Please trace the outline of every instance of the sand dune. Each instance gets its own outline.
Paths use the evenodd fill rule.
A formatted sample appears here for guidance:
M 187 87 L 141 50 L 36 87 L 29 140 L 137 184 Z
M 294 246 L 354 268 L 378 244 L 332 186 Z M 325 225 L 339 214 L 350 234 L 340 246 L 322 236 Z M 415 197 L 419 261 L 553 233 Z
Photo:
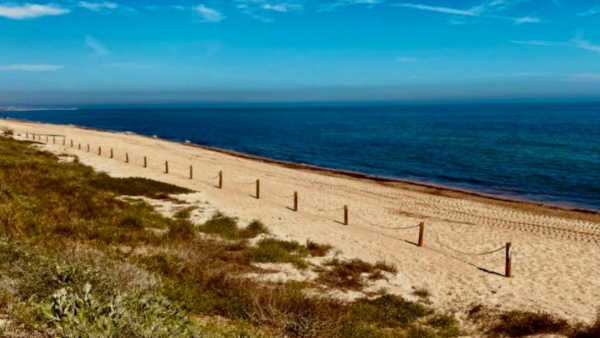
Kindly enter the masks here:
M 49 137 L 49 147 L 57 151 L 75 154 L 85 163 L 116 176 L 140 176 L 175 184 L 198 190 L 203 198 L 219 210 L 243 220 L 262 219 L 278 235 L 301 241 L 308 239 L 333 245 L 347 256 L 372 261 L 384 259 L 398 265 L 399 277 L 389 286 L 389 291 L 403 295 L 410 295 L 414 287 L 425 287 L 430 290 L 435 307 L 460 311 L 479 303 L 502 309 L 521 309 L 551 311 L 573 319 L 592 320 L 600 303 L 600 215 L 562 210 L 520 202 L 505 202 L 478 196 L 402 183 L 381 182 L 322 171 L 296 168 L 146 137 L 90 130 L 74 127 L 20 122 L 9 120 L 1 123 L 15 129 L 19 139 L 25 139 L 24 132 L 67 136 L 66 146 L 62 147 L 62 138 Z M 505 256 L 504 249 L 487 255 L 477 255 L 502 248 L 506 242 L 512 242 L 514 247 L 513 278 L 504 278 Z M 418 228 L 394 229 L 414 226 L 422 221 L 426 222 L 425 247 L 417 248 Z M 300 212 L 291 211 L 293 191 L 299 192 Z M 349 206 L 350 226 L 342 225 L 344 204 Z M 224 190 L 216 188 L 218 181 L 216 177 L 221 169 L 224 173 Z M 261 180 L 261 200 L 254 198 L 256 178 Z M 194 180 L 189 179 L 189 165 L 194 166 Z M 164 161 L 169 161 L 169 174 L 164 173 Z M 148 160 L 148 168 L 142 167 L 144 155 Z M 129 155 L 130 163 L 125 163 L 125 152 Z M 102 155 L 98 157 L 98 146 L 102 146 Z M 109 158 L 111 147 L 115 158 Z M 88 142 L 92 152 L 86 152 Z M 72 139 L 75 148 L 69 148 Z

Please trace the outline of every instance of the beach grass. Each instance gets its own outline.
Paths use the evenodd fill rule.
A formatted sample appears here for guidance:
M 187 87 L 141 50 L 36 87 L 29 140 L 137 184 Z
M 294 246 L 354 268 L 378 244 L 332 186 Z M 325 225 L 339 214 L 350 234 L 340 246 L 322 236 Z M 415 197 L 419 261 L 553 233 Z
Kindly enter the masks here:
M 265 224 L 257 220 L 242 229 L 235 218 L 219 214 L 199 226 L 190 221 L 191 209 L 185 209 L 172 218 L 161 215 L 145 202 L 122 198 L 122 195 L 160 197 L 191 192 L 185 189 L 145 179 L 113 179 L 78 162 L 60 162 L 57 156 L 31 147 L 30 143 L 0 137 L 0 302 L 0 318 L 6 322 L 0 326 L 0 337 L 45 337 L 55 335 L 69 337 L 97 336 L 108 337 L 411 337 L 457 337 L 462 334 L 453 315 L 438 313 L 428 305 L 384 293 L 350 302 L 310 294 L 307 290 L 313 283 L 270 283 L 241 277 L 248 273 L 260 273 L 261 269 L 252 263 L 290 263 L 302 269 L 312 268 L 307 258 L 327 256 L 332 247 L 308 241 L 304 244 L 272 238 Z M 319 287 L 360 290 L 369 279 L 378 279 L 397 272 L 395 265 L 384 262 L 373 264 L 356 260 L 331 259 L 314 282 Z M 488 336 L 516 334 L 524 316 L 516 316 L 514 325 L 484 331 Z M 569 333 L 572 338 L 596 337 L 600 321 L 594 326 L 583 326 Z M 212 236 L 199 236 L 199 231 Z

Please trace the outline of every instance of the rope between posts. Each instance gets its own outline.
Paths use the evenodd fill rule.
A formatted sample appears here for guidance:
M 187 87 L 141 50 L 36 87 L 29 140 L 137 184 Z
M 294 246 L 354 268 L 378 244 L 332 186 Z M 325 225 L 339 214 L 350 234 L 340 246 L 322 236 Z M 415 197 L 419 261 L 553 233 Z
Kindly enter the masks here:
M 221 176 L 219 175 L 214 176 L 216 177 L 206 178 L 204 179 L 209 180 L 220 178 L 219 177 Z
M 454 252 L 465 255 L 472 256 L 482 256 L 492 254 L 506 249 L 506 246 L 503 246 L 497 249 L 496 249 L 481 253 L 470 253 L 457 250 L 443 243 L 438 240 L 437 242 L 442 246 Z
M 421 225 L 417 225 L 402 227 L 388 227 L 375 224 L 368 221 L 359 216 L 353 216 L 356 218 L 366 224 L 371 226 L 383 229 L 392 230 L 406 230 L 416 228 L 417 228 Z

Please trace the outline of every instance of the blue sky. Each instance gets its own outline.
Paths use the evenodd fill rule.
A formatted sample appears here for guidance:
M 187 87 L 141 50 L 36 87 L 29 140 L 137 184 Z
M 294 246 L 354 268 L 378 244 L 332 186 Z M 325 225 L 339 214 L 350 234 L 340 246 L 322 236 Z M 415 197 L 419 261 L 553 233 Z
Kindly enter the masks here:
M 454 0 L 238 0 L 174 1 L 164 0 L 136 1 L 132 0 L 27 2 L 0 0 L 0 105 L 81 105 L 199 103 L 365 101 L 422 102 L 600 100 L 600 0 Z

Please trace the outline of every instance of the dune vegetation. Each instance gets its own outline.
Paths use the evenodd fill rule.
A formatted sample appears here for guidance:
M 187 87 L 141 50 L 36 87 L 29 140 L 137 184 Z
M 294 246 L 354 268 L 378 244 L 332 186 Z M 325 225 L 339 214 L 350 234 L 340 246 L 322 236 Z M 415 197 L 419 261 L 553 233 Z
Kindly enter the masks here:
M 142 178 L 113 178 L 71 159 L 40 150 L 32 143 L 0 137 L 0 337 L 405 337 L 457 337 L 463 335 L 455 316 L 437 312 L 429 306 L 427 290 L 417 290 L 420 301 L 410 301 L 384 291 L 350 302 L 328 297 L 322 291 L 328 289 L 361 290 L 368 280 L 382 279 L 397 272 L 393 265 L 385 262 L 372 264 L 356 260 L 326 259 L 323 265 L 315 266 L 310 259 L 331 254 L 332 247 L 308 241 L 304 244 L 271 237 L 266 225 L 257 220 L 244 227 L 239 226 L 237 219 L 218 213 L 202 224 L 194 224 L 189 218 L 195 208 L 183 208 L 172 217 L 163 216 L 147 203 L 134 197 L 163 198 L 191 192 L 187 189 Z M 546 330 L 579 338 L 598 337 L 600 321 L 594 326 L 577 325 L 551 316 L 522 313 L 492 314 L 494 320 L 483 319 L 485 311 L 478 309 L 471 314 L 472 322 L 499 323 L 481 327 L 485 335 L 520 337 L 524 329 L 530 334 Z M 311 269 L 319 274 L 313 282 L 267 282 L 245 277 L 249 274 L 266 273 L 257 263 L 288 263 L 300 270 Z

